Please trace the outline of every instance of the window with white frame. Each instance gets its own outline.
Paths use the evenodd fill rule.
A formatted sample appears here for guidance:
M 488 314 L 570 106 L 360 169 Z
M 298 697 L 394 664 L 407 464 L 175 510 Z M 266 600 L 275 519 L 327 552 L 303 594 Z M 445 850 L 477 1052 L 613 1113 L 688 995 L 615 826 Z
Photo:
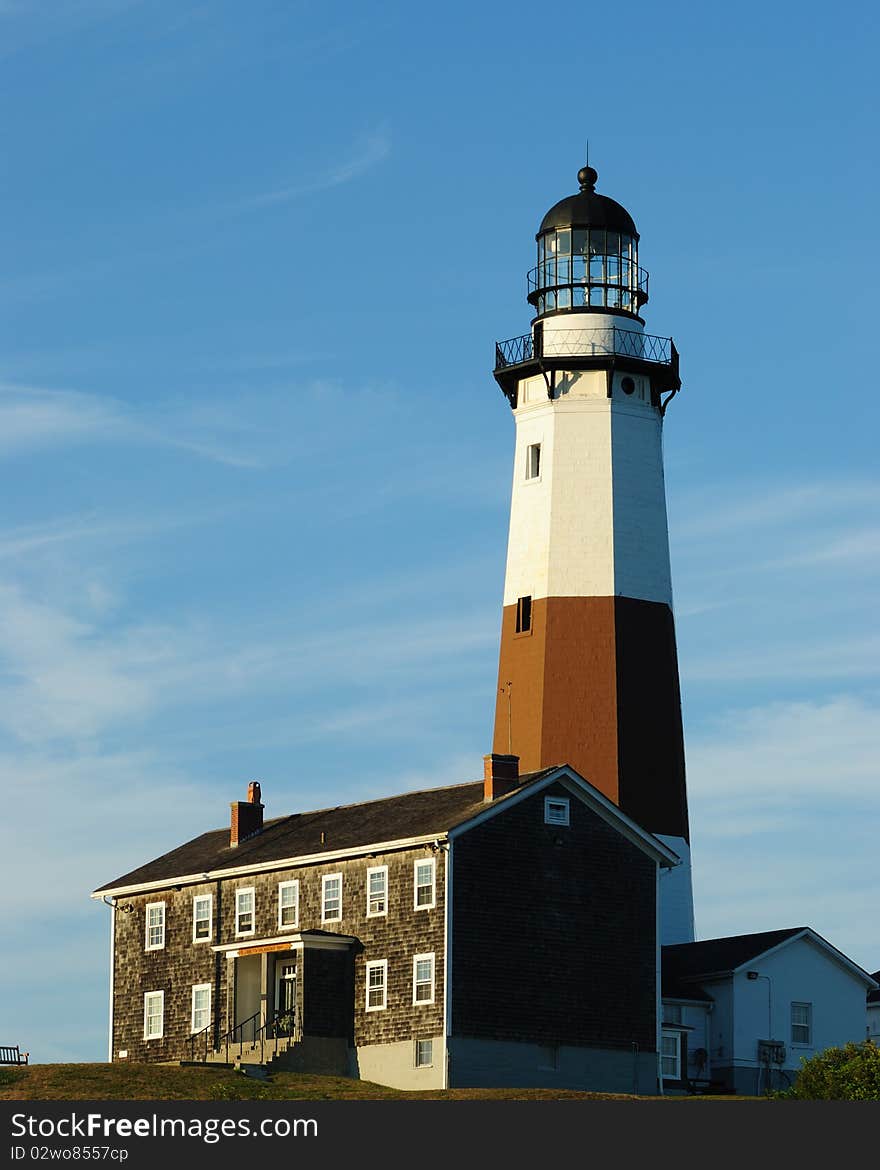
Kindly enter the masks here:
M 366 965 L 366 1011 L 385 1010 L 387 1003 L 387 960 L 370 961 Z
M 202 1032 L 210 1024 L 211 1005 L 211 984 L 202 984 L 192 986 L 191 1019 L 191 1029 L 192 1033 Z
M 199 942 L 210 941 L 212 934 L 212 894 L 206 894 L 193 897 L 193 942 Z
M 322 879 L 322 908 L 321 919 L 322 923 L 338 921 L 342 920 L 342 873 L 324 875 Z
M 367 868 L 367 917 L 383 916 L 387 914 L 388 884 L 388 866 Z
M 681 1032 L 663 1030 L 661 1034 L 661 1075 L 663 1079 L 681 1080 Z
M 413 963 L 413 1005 L 434 1003 L 434 953 L 429 953 L 414 956 Z
M 791 1041 L 792 1045 L 810 1046 L 812 1042 L 812 1004 L 808 1002 L 791 1002 Z
M 145 947 L 147 951 L 165 948 L 165 902 L 156 903 L 148 903 L 146 907 L 146 924 Z
M 528 480 L 540 478 L 541 473 L 541 443 L 529 444 L 526 450 L 526 479 Z
M 253 934 L 255 930 L 255 892 L 253 887 L 236 889 L 236 899 L 235 930 L 237 935 Z
M 435 889 L 435 862 L 433 858 L 417 860 L 414 865 L 414 910 L 434 908 L 436 902 Z
M 416 1068 L 433 1067 L 433 1039 L 416 1039 L 414 1043 L 414 1063 Z
M 144 994 L 144 1040 L 158 1039 L 163 1037 L 164 1009 L 164 991 L 155 991 Z
M 298 924 L 299 880 L 290 880 L 278 883 L 278 928 L 295 928 Z
M 568 798 L 547 796 L 544 802 L 544 819 L 547 824 L 559 826 L 568 826 L 570 822 L 570 803 Z

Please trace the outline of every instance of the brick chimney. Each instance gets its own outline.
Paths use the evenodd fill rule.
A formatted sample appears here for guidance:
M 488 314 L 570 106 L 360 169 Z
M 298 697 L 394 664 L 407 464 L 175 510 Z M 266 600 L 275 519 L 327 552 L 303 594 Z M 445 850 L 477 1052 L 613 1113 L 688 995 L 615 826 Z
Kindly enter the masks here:
M 484 801 L 488 802 L 512 792 L 519 784 L 519 756 L 493 753 L 484 756 Z
M 231 802 L 231 822 L 230 843 L 233 847 L 246 840 L 260 833 L 263 827 L 263 811 L 264 807 L 261 801 L 261 791 L 259 782 L 249 782 L 246 802 Z

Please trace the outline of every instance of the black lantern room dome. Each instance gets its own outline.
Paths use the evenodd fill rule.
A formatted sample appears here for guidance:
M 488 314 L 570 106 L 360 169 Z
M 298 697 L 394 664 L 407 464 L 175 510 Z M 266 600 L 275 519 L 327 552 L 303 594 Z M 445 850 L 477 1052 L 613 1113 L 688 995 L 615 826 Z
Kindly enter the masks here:
M 557 202 L 545 215 L 536 238 L 538 246 L 537 265 L 528 275 L 528 300 L 535 307 L 538 317 L 560 312 L 611 312 L 641 319 L 638 315 L 642 305 L 648 300 L 648 273 L 638 265 L 638 233 L 631 215 L 616 201 L 595 191 L 597 171 L 588 165 L 578 171 L 579 192 Z
M 634 221 L 625 208 L 613 199 L 595 192 L 595 185 L 598 175 L 594 168 L 587 166 L 578 171 L 580 191 L 557 202 L 545 215 L 540 226 L 539 235 L 553 228 L 566 227 L 591 227 L 618 230 L 638 240 L 638 235 Z

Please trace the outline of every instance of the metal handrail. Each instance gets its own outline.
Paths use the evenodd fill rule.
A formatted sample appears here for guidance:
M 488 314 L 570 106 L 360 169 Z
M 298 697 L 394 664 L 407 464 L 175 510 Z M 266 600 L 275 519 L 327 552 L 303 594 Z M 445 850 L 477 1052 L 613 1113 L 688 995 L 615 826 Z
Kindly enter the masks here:
M 257 1022 L 261 1017 L 261 1011 L 257 1011 L 221 1036 L 215 1050 L 225 1049 L 225 1062 L 229 1063 L 229 1044 L 243 1046 L 246 1042 L 254 1048 L 259 1044 L 260 1050 L 260 1064 L 264 1063 L 266 1042 L 270 1040 L 276 1041 L 275 1052 L 279 1051 L 277 1041 L 286 1041 L 283 1051 L 301 1039 L 301 1021 L 298 1007 L 289 1011 L 272 1013 L 258 1028 Z M 253 1025 L 252 1033 L 246 1039 L 244 1033 L 249 1025 Z
M 585 357 L 609 355 L 619 355 L 657 364 L 672 365 L 674 360 L 674 348 L 672 339 L 614 327 L 602 329 L 589 329 L 554 330 L 552 334 L 543 334 L 543 358 L 552 360 L 557 357 Z M 533 334 L 528 334 L 495 343 L 496 371 L 533 360 L 535 356 Z
M 225 1049 L 226 1063 L 228 1063 L 230 1038 L 232 1038 L 232 1043 L 244 1044 L 243 1030 L 247 1025 L 253 1023 L 260 1018 L 261 1012 L 257 1011 L 245 1020 L 236 1025 L 220 1037 L 217 1047 L 218 1050 L 225 1045 Z M 237 1032 L 242 1032 L 237 1041 L 234 1037 Z
M 202 1062 L 206 1062 L 209 1045 L 208 1041 L 209 1037 L 208 1034 L 213 1030 L 214 1026 L 213 1021 L 197 1032 L 192 1033 L 190 1037 L 190 1057 L 191 1061 L 195 1062 L 195 1050 L 196 1042 L 200 1036 L 204 1038 L 204 1047 L 203 1054 L 201 1058 Z

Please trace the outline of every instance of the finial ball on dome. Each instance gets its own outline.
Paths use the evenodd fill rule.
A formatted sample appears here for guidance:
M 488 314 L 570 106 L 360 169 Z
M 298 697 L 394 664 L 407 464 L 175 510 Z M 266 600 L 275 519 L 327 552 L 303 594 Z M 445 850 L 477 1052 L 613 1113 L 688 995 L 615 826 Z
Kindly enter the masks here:
M 581 191 L 593 191 L 595 187 L 595 183 L 598 177 L 597 171 L 591 166 L 587 165 L 579 170 L 577 176 Z

